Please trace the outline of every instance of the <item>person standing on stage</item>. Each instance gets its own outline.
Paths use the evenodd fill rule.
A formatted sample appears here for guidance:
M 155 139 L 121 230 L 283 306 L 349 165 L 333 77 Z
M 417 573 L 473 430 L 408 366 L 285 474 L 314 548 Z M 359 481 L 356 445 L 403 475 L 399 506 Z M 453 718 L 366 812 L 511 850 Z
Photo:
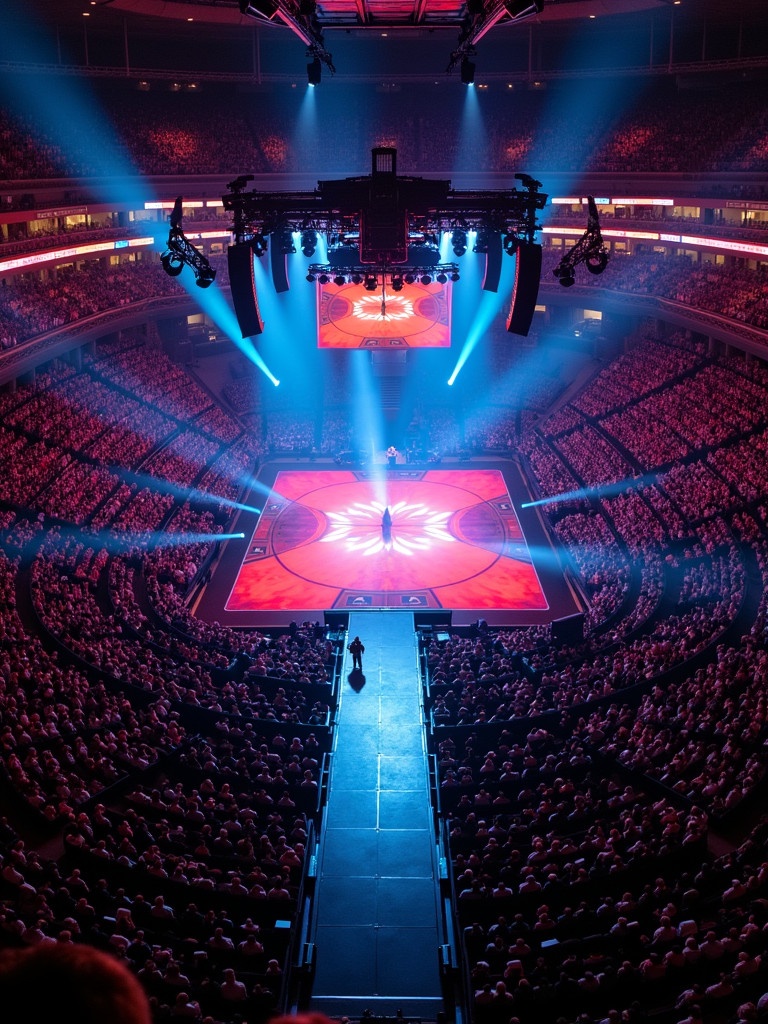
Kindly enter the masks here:
M 388 506 L 383 513 L 381 526 L 382 530 L 382 538 L 384 543 L 387 548 L 391 545 L 392 535 L 392 517 Z
M 362 655 L 366 649 L 357 635 L 348 646 L 348 651 L 352 654 L 353 660 L 353 670 L 358 669 L 362 672 Z

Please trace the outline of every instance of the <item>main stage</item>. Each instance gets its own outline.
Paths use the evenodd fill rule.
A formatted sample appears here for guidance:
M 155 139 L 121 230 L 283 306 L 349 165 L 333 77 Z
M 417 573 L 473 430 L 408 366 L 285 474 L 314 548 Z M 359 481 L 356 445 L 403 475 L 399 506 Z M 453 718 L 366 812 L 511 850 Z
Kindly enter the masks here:
M 226 541 L 195 614 L 233 626 L 267 626 L 322 618 L 324 610 L 386 609 L 396 611 L 451 610 L 453 625 L 468 624 L 481 618 L 498 625 L 545 623 L 581 610 L 536 508 L 520 508 L 529 497 L 522 471 L 515 462 L 479 460 L 449 468 L 405 465 L 350 468 L 318 464 L 266 463 L 246 503 L 261 508 L 260 513 L 242 512 L 232 530 L 244 533 L 244 539 Z

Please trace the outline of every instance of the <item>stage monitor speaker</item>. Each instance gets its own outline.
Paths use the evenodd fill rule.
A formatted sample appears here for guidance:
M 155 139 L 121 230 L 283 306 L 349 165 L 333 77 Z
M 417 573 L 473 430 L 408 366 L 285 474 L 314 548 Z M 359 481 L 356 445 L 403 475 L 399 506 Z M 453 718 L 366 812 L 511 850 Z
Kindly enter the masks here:
M 243 338 L 251 337 L 262 333 L 265 327 L 259 310 L 254 271 L 254 256 L 252 247 L 247 243 L 239 243 L 228 247 L 228 267 L 233 305 Z
M 349 622 L 349 613 L 341 611 L 327 610 L 324 613 L 324 626 L 337 630 L 347 631 Z
M 288 272 L 287 265 L 287 254 L 281 251 L 281 247 L 278 243 L 279 235 L 273 233 L 270 249 L 271 272 L 274 289 L 276 293 L 283 293 L 289 290 Z
M 582 642 L 584 638 L 584 621 L 585 617 L 583 613 L 576 613 L 571 615 L 558 619 L 552 621 L 551 628 L 551 637 L 553 642 L 567 644 L 577 644 Z
M 502 241 L 500 232 L 489 232 L 484 277 L 481 288 L 486 291 L 497 292 L 501 275 L 502 255 Z
M 542 265 L 542 248 L 540 244 L 530 243 L 520 243 L 515 256 L 516 262 L 513 292 L 510 308 L 506 323 L 506 329 L 510 333 L 526 336 L 529 332 L 537 301 Z

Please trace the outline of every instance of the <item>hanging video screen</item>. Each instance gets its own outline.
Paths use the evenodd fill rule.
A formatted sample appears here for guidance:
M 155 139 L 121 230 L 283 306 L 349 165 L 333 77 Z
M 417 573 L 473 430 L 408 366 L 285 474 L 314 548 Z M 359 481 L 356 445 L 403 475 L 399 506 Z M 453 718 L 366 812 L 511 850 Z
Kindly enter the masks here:
M 395 291 L 388 286 L 383 294 L 380 283 L 375 291 L 366 290 L 364 284 L 349 283 L 337 285 L 329 281 L 318 285 L 318 346 L 322 348 L 373 349 L 432 348 L 448 348 L 451 343 L 451 282 L 403 283 L 401 290 Z

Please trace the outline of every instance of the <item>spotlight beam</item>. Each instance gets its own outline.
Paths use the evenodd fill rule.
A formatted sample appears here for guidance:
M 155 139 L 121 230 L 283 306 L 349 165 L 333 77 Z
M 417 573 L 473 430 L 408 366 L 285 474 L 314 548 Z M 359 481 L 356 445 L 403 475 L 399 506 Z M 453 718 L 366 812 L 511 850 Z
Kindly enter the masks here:
M 633 489 L 638 489 L 653 484 L 658 478 L 658 474 L 645 474 L 638 478 L 632 478 L 593 488 L 583 488 L 528 502 L 522 503 L 520 507 L 525 508 L 544 506 L 561 502 L 593 498 L 612 497 Z
M 210 492 L 181 487 L 166 479 L 145 474 L 137 474 L 126 471 L 121 474 L 121 478 L 127 482 L 157 493 L 168 494 L 182 501 L 188 501 L 193 503 L 214 505 L 256 513 L 260 513 L 260 509 L 248 505 Z
M 122 554 L 138 548 L 149 551 L 158 548 L 181 547 L 204 543 L 214 543 L 227 540 L 245 540 L 245 534 L 241 532 L 225 533 L 180 533 L 153 531 L 147 532 L 128 531 L 121 533 L 110 531 L 84 532 L 74 526 L 70 528 L 63 527 L 60 534 L 62 541 L 72 538 L 81 540 L 87 545 L 92 547 L 97 545 L 113 554 Z

